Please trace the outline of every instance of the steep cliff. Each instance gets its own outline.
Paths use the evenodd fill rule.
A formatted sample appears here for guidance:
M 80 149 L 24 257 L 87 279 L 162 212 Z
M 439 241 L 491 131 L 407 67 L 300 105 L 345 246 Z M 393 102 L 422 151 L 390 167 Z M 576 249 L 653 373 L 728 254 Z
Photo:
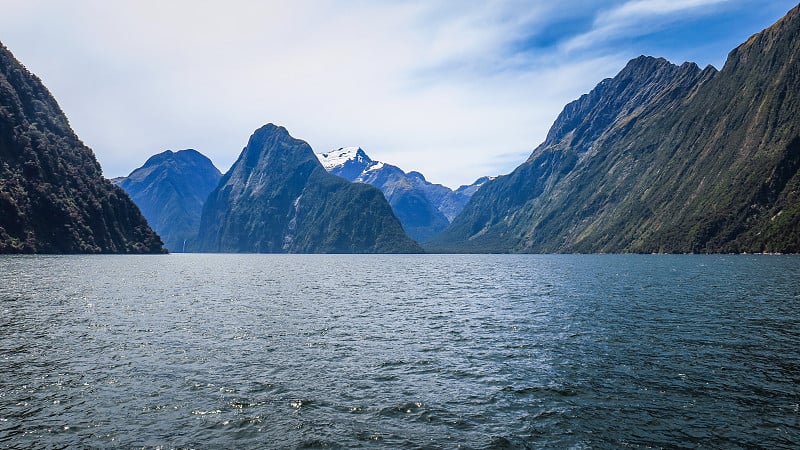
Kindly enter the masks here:
M 566 106 L 545 140 L 516 171 L 485 184 L 451 225 L 429 248 L 443 251 L 580 252 L 800 252 L 800 98 L 800 14 L 795 7 L 786 17 L 731 52 L 724 68 L 719 72 L 711 67 L 701 70 L 693 64 L 673 65 L 661 59 L 641 57 L 634 60 L 614 78 L 601 82 L 591 93 Z
M 78 139 L 57 103 L 39 79 L 22 66 L 6 48 L 0 44 L 0 253 L 162 253 L 161 239 L 148 225 L 139 210 L 123 191 L 104 178 L 92 151 Z

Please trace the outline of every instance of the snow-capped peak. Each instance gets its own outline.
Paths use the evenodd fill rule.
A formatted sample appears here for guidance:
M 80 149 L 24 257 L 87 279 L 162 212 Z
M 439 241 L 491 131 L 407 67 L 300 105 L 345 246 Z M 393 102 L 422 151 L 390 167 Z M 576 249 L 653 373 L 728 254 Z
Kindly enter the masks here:
M 368 171 L 375 171 L 380 170 L 384 167 L 384 163 L 379 161 L 374 164 L 370 166 L 365 170 Z
M 328 172 L 337 167 L 343 167 L 348 161 L 352 161 L 366 165 L 370 165 L 373 161 L 367 155 L 360 147 L 344 147 L 337 150 L 316 154 L 317 157 Z

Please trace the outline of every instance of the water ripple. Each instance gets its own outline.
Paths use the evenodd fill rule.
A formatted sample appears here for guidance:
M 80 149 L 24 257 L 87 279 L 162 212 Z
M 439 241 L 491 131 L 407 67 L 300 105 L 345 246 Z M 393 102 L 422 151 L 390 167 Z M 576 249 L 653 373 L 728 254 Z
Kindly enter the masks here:
M 351 448 L 795 448 L 800 434 L 800 258 L 755 256 L 336 255 L 174 255 L 150 257 L 82 256 L 0 257 L 0 445 L 6 448 L 123 447 Z

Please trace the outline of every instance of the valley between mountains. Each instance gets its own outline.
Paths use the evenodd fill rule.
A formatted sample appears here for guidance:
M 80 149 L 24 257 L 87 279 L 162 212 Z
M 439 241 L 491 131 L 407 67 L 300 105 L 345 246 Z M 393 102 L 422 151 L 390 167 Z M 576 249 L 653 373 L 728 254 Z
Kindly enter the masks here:
M 800 245 L 800 5 L 776 23 L 732 50 L 721 70 L 647 56 L 632 59 L 615 77 L 600 81 L 593 90 L 565 106 L 542 143 L 511 174 L 486 177 L 454 190 L 431 182 L 419 173 L 374 160 L 360 147 L 315 150 L 281 126 L 268 124 L 254 131 L 233 166 L 224 174 L 196 150 L 166 151 L 153 156 L 127 177 L 106 181 L 91 150 L 78 139 L 55 100 L 39 80 L 19 63 L 5 47 L 0 47 L 0 253 L 134 253 L 185 252 L 300 253 L 463 253 L 799 253 Z

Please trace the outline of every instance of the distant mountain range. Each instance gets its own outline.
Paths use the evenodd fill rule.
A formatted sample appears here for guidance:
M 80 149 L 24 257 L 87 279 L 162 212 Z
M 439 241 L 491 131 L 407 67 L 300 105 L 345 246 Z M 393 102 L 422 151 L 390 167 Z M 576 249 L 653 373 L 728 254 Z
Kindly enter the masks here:
M 291 137 L 285 128 L 269 124 L 254 132 L 238 159 L 209 196 L 204 206 L 198 236 L 199 251 L 209 252 L 298 253 L 417 253 L 423 250 L 404 233 L 401 225 L 381 192 L 372 186 L 350 182 L 326 172 L 306 142 Z
M 662 59 L 643 57 L 632 60 L 616 77 L 602 81 L 593 91 L 566 106 L 553 125 L 544 143 L 534 150 L 529 159 L 510 174 L 484 184 L 448 229 L 428 244 L 431 251 L 524 252 L 800 252 L 800 26 L 800 7 L 795 8 L 785 17 L 731 52 L 722 71 L 687 63 L 677 67 Z
M 140 208 L 144 215 L 172 252 L 194 252 L 209 248 L 207 243 L 200 244 L 197 240 L 203 207 L 209 195 L 217 186 L 222 176 L 210 160 L 195 150 L 173 152 L 169 150 L 153 156 L 128 176 L 112 179 L 114 183 L 123 188 Z M 485 177 L 472 184 L 454 191 L 442 185 L 429 183 L 419 172 L 406 173 L 395 166 L 371 160 L 361 148 L 353 147 L 316 155 L 327 171 L 356 183 L 369 184 L 380 188 L 406 233 L 414 240 L 423 242 L 446 228 L 451 220 L 463 207 L 475 191 L 489 178 Z M 253 203 L 245 203 L 247 209 L 260 207 Z M 269 163 L 270 170 L 277 170 L 278 166 Z M 278 251 L 275 247 L 270 247 L 269 252 Z M 241 249 L 235 251 L 261 251 Z
M 58 104 L 38 78 L 25 69 L 4 46 L 0 43 L 0 253 L 159 253 L 163 251 L 160 237 L 150 228 L 137 207 L 124 192 L 105 179 L 92 151 L 75 135 Z
M 663 59 L 643 56 L 630 61 L 615 77 L 601 81 L 592 91 L 564 107 L 544 141 L 513 173 L 492 179 L 485 178 L 455 191 L 426 181 L 423 175 L 373 160 L 360 148 L 350 147 L 315 155 L 307 143 L 291 136 L 286 129 L 269 123 L 255 132 L 234 165 L 223 177 L 208 159 L 193 150 L 160 153 L 125 178 L 116 180 L 136 201 L 145 217 L 123 191 L 104 179 L 93 153 L 75 136 L 61 110 L 39 80 L 0 45 L 0 253 L 162 253 L 161 238 L 146 224 L 145 216 L 174 251 L 326 253 L 415 253 L 423 250 L 409 235 L 434 252 L 663 252 L 674 253 L 767 252 L 800 253 L 800 5 L 775 24 L 732 51 L 722 71 L 689 63 L 674 65 Z
M 142 167 L 135 170 L 127 177 L 118 178 L 111 180 L 126 191 L 138 206 L 148 222 L 161 237 L 166 247 L 172 252 L 194 251 L 203 206 L 209 194 L 217 185 L 222 175 L 209 159 L 195 150 L 189 149 L 176 152 L 168 150 L 149 158 Z
M 334 151 L 316 154 L 328 172 L 354 182 L 369 184 L 378 188 L 382 191 L 409 236 L 419 242 L 425 242 L 448 227 L 450 222 L 464 207 L 474 192 L 490 178 L 484 177 L 469 185 L 462 186 L 454 191 L 445 186 L 428 182 L 420 172 L 406 172 L 395 166 L 371 159 L 364 150 L 358 147 L 345 147 Z

